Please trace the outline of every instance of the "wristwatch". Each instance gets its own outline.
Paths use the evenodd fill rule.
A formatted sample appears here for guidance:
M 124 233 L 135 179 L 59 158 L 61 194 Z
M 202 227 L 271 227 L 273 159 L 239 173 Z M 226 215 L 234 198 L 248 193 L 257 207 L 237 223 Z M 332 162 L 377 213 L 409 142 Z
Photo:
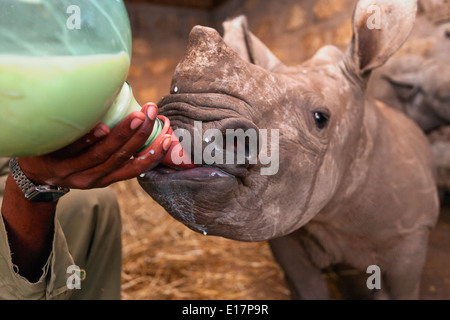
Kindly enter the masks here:
M 57 200 L 64 195 L 68 193 L 71 189 L 59 187 L 47 185 L 37 185 L 25 175 L 20 166 L 16 157 L 9 160 L 9 165 L 11 172 L 12 176 L 18 186 L 24 193 L 26 199 L 30 201 L 37 202 L 53 202 Z

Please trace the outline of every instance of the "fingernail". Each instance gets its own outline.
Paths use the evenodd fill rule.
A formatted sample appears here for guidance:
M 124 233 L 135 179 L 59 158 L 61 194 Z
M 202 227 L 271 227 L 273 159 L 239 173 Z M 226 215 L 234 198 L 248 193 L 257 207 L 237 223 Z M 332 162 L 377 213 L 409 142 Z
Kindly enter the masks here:
M 170 150 L 169 149 L 172 143 L 172 139 L 171 135 L 166 135 L 166 136 L 163 141 L 162 146 L 164 151 Z
M 150 120 L 154 121 L 156 119 L 158 111 L 156 107 L 154 105 L 150 105 L 147 109 L 147 115 Z
M 107 135 L 107 131 L 106 133 L 103 129 L 99 128 L 100 129 L 96 129 L 94 132 L 94 136 L 97 138 L 101 138 Z
M 144 120 L 143 120 L 139 118 L 134 118 L 136 119 L 133 119 L 130 125 L 130 129 L 133 130 L 137 129 L 137 128 L 143 124 Z

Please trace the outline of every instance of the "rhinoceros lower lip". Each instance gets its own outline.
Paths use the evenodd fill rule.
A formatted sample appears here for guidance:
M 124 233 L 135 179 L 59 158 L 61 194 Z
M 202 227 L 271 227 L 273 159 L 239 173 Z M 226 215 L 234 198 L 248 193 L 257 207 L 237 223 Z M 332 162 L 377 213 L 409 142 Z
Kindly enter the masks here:
M 209 182 L 214 182 L 215 180 L 232 179 L 236 179 L 236 177 L 221 170 L 210 166 L 200 166 L 196 168 L 192 169 L 184 170 L 179 171 L 174 169 L 163 166 L 159 166 L 154 169 L 146 172 L 137 179 L 142 182 L 160 184 L 158 183 L 179 182 L 185 181 L 202 183 Z

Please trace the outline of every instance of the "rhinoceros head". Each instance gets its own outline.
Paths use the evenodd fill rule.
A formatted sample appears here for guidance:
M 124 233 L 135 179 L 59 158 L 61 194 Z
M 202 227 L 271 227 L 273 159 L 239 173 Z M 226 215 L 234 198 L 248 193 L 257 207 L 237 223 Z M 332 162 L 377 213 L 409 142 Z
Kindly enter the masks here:
M 417 19 L 413 32 L 407 42 L 406 49 L 398 53 L 388 61 L 385 65 L 374 72 L 368 84 L 368 91 L 377 99 L 405 113 L 417 123 L 426 133 L 450 124 L 450 62 L 448 53 L 450 49 L 450 22 L 431 24 L 428 18 L 422 16 Z M 438 2 L 434 4 L 429 1 L 423 1 L 423 6 L 436 6 L 434 12 L 445 12 L 450 6 Z M 426 50 L 420 50 L 420 43 L 427 43 Z
M 197 150 L 210 154 L 216 152 L 226 158 L 224 148 L 232 145 L 237 160 L 240 144 L 228 140 L 227 134 L 241 129 L 249 135 L 240 142 L 246 161 L 239 163 L 207 163 L 202 159 L 202 165 L 195 169 L 180 171 L 160 167 L 141 176 L 138 180 L 144 189 L 175 218 L 196 231 L 244 241 L 260 241 L 288 234 L 310 221 L 335 195 L 337 190 L 348 182 L 349 168 L 366 147 L 360 137 L 365 125 L 365 86 L 371 70 L 383 64 L 405 41 L 412 27 L 416 10 L 416 1 L 361 1 L 354 13 L 354 38 L 345 54 L 331 46 L 323 47 L 313 58 L 297 67 L 285 67 L 248 29 L 242 17 L 226 23 L 224 39 L 214 29 L 197 26 L 191 31 L 187 51 L 177 67 L 173 76 L 171 93 L 159 102 L 160 112 L 171 120 L 172 127 L 182 129 L 191 135 L 183 135 L 184 146 L 194 152 L 193 159 L 199 159 Z M 370 5 L 378 5 L 382 19 L 380 29 L 369 28 L 367 21 L 371 16 Z M 251 140 L 256 136 L 258 154 L 252 152 Z M 209 137 L 210 132 L 221 132 L 222 136 Z
M 413 119 L 426 133 L 443 126 L 450 124 L 450 65 L 448 61 L 437 59 L 427 59 L 421 56 L 412 55 L 397 57 L 391 61 L 395 63 L 396 68 L 386 69 L 382 75 L 386 83 L 380 86 L 378 93 L 376 97 L 385 102 L 402 111 Z M 388 88 L 384 92 L 382 89 L 383 85 Z

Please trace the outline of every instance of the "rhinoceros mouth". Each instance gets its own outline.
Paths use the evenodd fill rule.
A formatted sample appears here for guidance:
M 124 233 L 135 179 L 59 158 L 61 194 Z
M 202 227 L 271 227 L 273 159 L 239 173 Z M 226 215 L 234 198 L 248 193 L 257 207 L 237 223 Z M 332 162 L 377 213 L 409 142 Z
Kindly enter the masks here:
M 201 166 L 192 169 L 179 171 L 159 165 L 158 167 L 143 174 L 138 178 L 138 182 L 147 193 L 160 204 L 170 203 L 171 199 L 175 197 L 180 201 L 197 198 L 204 199 L 210 199 L 224 198 L 226 193 L 232 192 L 237 187 L 239 179 L 219 169 L 209 166 Z

